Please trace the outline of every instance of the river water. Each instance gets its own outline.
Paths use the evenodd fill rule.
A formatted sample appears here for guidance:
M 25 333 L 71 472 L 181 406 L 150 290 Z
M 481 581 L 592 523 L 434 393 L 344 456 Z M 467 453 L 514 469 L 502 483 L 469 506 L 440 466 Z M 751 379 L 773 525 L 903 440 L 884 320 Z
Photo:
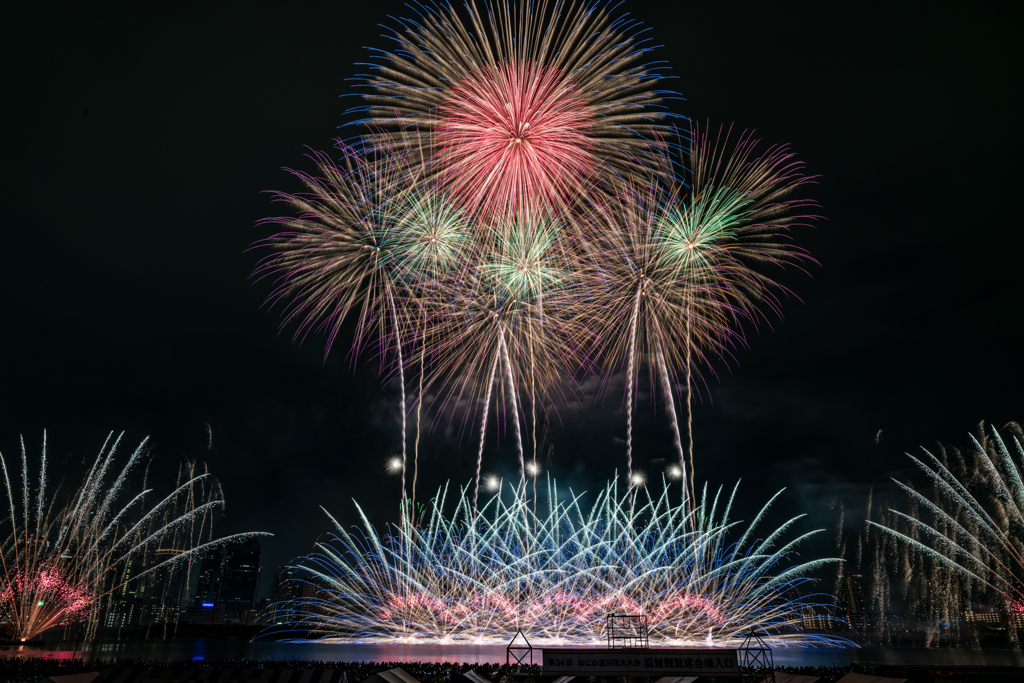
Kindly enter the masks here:
M 428 662 L 504 663 L 506 659 L 505 646 L 471 645 L 328 643 L 286 643 L 262 640 L 253 642 L 242 639 L 165 639 L 92 644 L 75 650 L 75 642 L 48 642 L 44 645 L 0 647 L 0 656 L 40 656 L 68 659 L 75 657 L 88 659 L 125 658 L 167 662 L 199 659 L 298 660 L 390 662 L 414 661 Z M 1024 652 L 1019 650 L 907 649 L 867 647 L 846 649 L 773 649 L 774 662 L 778 666 L 815 666 L 857 663 L 865 665 L 961 665 L 1024 666 Z M 539 664 L 539 652 L 535 656 Z

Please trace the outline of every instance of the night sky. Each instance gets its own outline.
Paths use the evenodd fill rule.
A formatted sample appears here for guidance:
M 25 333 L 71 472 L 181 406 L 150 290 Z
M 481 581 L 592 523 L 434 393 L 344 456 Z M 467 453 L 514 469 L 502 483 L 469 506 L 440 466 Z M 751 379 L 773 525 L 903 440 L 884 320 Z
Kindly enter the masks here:
M 263 191 L 300 189 L 282 167 L 312 170 L 304 148 L 329 149 L 334 138 L 354 135 L 352 86 L 392 16 L 412 15 L 401 3 L 388 1 L 318 5 L 136 3 L 128 9 L 58 9 L 40 2 L 6 17 L 4 200 L 0 390 L 0 451 L 11 462 L 22 433 L 36 456 L 46 428 L 52 458 L 73 464 L 96 454 L 108 431 L 123 431 L 132 445 L 149 434 L 159 460 L 202 459 L 221 480 L 228 503 L 218 531 L 264 530 L 276 535 L 264 542 L 264 584 L 273 568 L 307 551 L 329 525 L 320 505 L 350 523 L 355 496 L 378 523 L 397 518 L 398 481 L 384 472 L 385 458 L 399 451 L 397 387 L 384 385 L 369 354 L 353 366 L 343 341 L 324 362 L 322 335 L 293 343 L 294 328 L 279 329 L 280 311 L 263 307 L 270 286 L 249 277 L 263 252 L 248 248 L 271 231 L 256 222 L 281 211 Z M 961 444 L 979 421 L 1022 420 L 1022 229 L 1019 212 L 1022 162 L 1020 18 L 1008 9 L 934 3 L 836 6 L 628 1 L 620 7 L 649 25 L 655 59 L 670 63 L 678 114 L 755 130 L 767 143 L 788 143 L 820 182 L 811 191 L 826 219 L 793 235 L 821 264 L 780 275 L 795 295 L 783 301 L 783 317 L 753 331 L 730 365 L 720 363 L 694 414 L 698 478 L 718 486 L 742 478 L 744 512 L 786 485 L 778 514 L 810 513 L 802 528 L 834 528 L 840 497 L 848 509 L 862 509 L 869 487 L 912 472 L 902 453 L 939 440 Z M 620 393 L 596 403 L 591 394 L 552 417 L 549 472 L 575 490 L 593 490 L 625 462 L 625 417 Z M 472 478 L 476 441 L 443 419 L 422 444 L 420 499 L 447 479 L 463 484 Z M 639 404 L 636 449 L 640 467 L 656 478 L 674 455 L 659 396 L 657 413 L 648 399 Z M 510 437 L 491 433 L 484 470 L 512 476 L 516 467 Z

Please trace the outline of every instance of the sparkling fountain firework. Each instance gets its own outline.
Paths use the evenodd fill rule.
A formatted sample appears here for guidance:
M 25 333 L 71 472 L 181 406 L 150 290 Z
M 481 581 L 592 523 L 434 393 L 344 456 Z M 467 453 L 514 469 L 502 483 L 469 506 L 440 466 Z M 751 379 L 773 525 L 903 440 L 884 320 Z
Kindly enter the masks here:
M 923 457 L 907 456 L 926 474 L 932 485 L 932 493 L 927 495 L 900 481 L 895 481 L 908 495 L 913 506 L 911 514 L 897 510 L 890 510 L 892 517 L 888 523 L 868 522 L 942 568 L 949 570 L 980 587 L 976 599 L 997 604 L 1012 614 L 1024 613 L 1024 483 L 1024 433 L 1018 424 L 1010 422 L 1006 428 L 1011 434 L 1010 447 L 995 428 L 986 433 L 983 423 L 971 438 L 972 448 L 964 454 L 957 448 L 940 447 L 935 453 L 923 448 Z
M 212 540 L 212 512 L 224 505 L 215 479 L 207 473 L 195 475 L 193 467 L 170 494 L 149 506 L 146 499 L 154 497 L 150 488 L 130 494 L 132 471 L 139 468 L 146 455 L 146 439 L 133 451 L 119 472 L 115 461 L 122 437 L 109 437 L 78 488 L 63 505 L 58 490 L 53 500 L 47 497 L 47 453 L 44 435 L 37 490 L 33 492 L 24 440 L 21 445 L 21 496 L 16 496 L 4 457 L 0 455 L 9 512 L 0 549 L 0 628 L 14 640 L 28 640 L 55 626 L 79 620 L 86 623 L 85 638 L 94 636 L 107 597 L 128 581 L 171 568 L 212 547 L 254 534 L 237 534 Z M 157 548 L 170 550 L 171 559 L 138 569 Z M 132 572 L 129 560 L 137 561 Z
M 381 535 L 362 513 L 363 529 L 350 533 L 335 521 L 336 535 L 300 563 L 316 590 L 316 596 L 277 604 L 271 616 L 302 640 L 505 644 L 518 625 L 526 630 L 533 644 L 601 643 L 603 616 L 614 611 L 648 616 L 652 645 L 736 644 L 754 627 L 764 628 L 773 646 L 849 645 L 841 639 L 802 632 L 801 611 L 814 606 L 814 596 L 795 597 L 811 580 L 806 575 L 831 559 L 795 564 L 790 562 L 796 546 L 817 531 L 783 541 L 797 517 L 757 539 L 759 526 L 774 496 L 748 526 L 729 518 L 736 491 L 707 495 L 690 511 L 670 500 L 670 486 L 657 498 L 641 492 L 643 503 L 628 502 L 612 482 L 587 510 L 578 495 L 564 498 L 549 479 L 547 512 L 536 516 L 521 487 L 492 496 L 477 513 L 465 488 L 457 498 L 451 517 L 444 514 L 448 489 L 439 490 L 430 517 L 418 525 L 405 523 Z

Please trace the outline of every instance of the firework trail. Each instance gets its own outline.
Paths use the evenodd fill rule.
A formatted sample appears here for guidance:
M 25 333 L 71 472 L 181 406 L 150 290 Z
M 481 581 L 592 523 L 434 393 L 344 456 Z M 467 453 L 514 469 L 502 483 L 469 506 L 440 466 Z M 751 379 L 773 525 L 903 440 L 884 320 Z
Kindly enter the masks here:
M 29 640 L 54 626 L 82 619 L 88 623 L 86 638 L 94 636 L 104 599 L 129 581 L 189 560 L 211 547 L 255 534 L 237 534 L 204 542 L 200 532 L 197 544 L 181 547 L 182 538 L 196 539 L 191 533 L 195 524 L 204 525 L 212 512 L 224 504 L 220 497 L 196 501 L 196 489 L 206 490 L 214 480 L 209 473 L 191 477 L 151 507 L 145 503 L 151 488 L 133 495 L 125 493 L 132 472 L 145 457 L 147 440 L 143 440 L 118 473 L 115 462 L 122 436 L 108 438 L 80 487 L 64 505 L 47 497 L 47 458 L 45 433 L 35 502 L 31 500 L 27 452 L 22 439 L 21 524 L 17 512 L 17 499 L 3 455 L 0 459 L 10 516 L 1 523 L 7 526 L 0 549 L 0 627 L 14 640 Z M 127 562 L 163 546 L 179 550 L 171 558 L 128 577 Z
M 487 387 L 483 402 L 483 412 L 481 423 L 479 447 L 476 465 L 476 473 L 474 483 L 473 510 L 477 509 L 479 491 L 485 440 L 488 413 L 491 397 L 491 393 L 494 383 L 495 374 L 498 368 L 499 358 L 496 354 L 491 365 L 491 370 L 486 385 Z
M 754 626 L 766 629 L 772 646 L 848 645 L 841 639 L 801 632 L 802 610 L 814 605 L 815 596 L 793 597 L 813 580 L 806 575 L 831 560 L 791 564 L 795 547 L 812 534 L 781 540 L 796 518 L 755 541 L 767 504 L 748 527 L 729 518 L 736 491 L 705 494 L 692 513 L 669 502 L 668 490 L 635 506 L 617 496 L 614 482 L 607 486 L 588 509 L 577 495 L 563 503 L 555 484 L 548 480 L 548 512 L 535 517 L 521 487 L 504 498 L 496 494 L 476 513 L 464 488 L 451 517 L 444 514 L 448 489 L 439 490 L 430 518 L 420 527 L 401 525 L 382 536 L 364 517 L 362 530 L 351 533 L 336 523 L 336 537 L 301 562 L 316 590 L 315 596 L 275 605 L 275 621 L 283 621 L 297 635 L 326 641 L 506 643 L 509 626 L 517 622 L 527 629 L 532 643 L 604 643 L 604 615 L 617 611 L 648 616 L 652 643 L 671 645 L 706 643 L 709 635 L 717 645 L 737 645 Z
M 734 319 L 733 326 L 750 319 L 755 325 L 762 315 L 761 305 L 781 316 L 775 292 L 786 292 L 764 271 L 766 267 L 797 265 L 809 259 L 805 251 L 792 245 L 788 231 L 795 226 L 809 224 L 818 217 L 808 212 L 818 208 L 815 202 L 795 196 L 796 190 L 815 179 L 804 174 L 803 166 L 785 146 L 775 146 L 762 150 L 751 132 L 741 131 L 733 147 L 730 138 L 731 132 L 720 129 L 713 140 L 707 128 L 691 122 L 688 161 L 690 186 L 683 214 L 667 220 L 659 226 L 666 251 L 677 263 L 683 275 L 710 286 L 706 279 L 715 278 L 719 294 L 724 292 L 741 315 Z M 686 400 L 690 471 L 694 472 L 692 418 L 693 372 L 692 355 L 694 350 L 689 329 L 685 348 Z M 685 318 L 688 328 L 693 319 L 689 313 Z
M 667 256 L 664 243 L 656 231 L 666 210 L 664 203 L 674 201 L 672 196 L 657 188 L 638 183 L 624 188 L 612 203 L 595 203 L 591 210 L 591 259 L 581 263 L 581 277 L 590 296 L 577 311 L 581 328 L 592 334 L 593 357 L 600 358 L 607 373 L 616 372 L 626 365 L 627 455 L 627 482 L 632 475 L 632 414 L 641 364 L 646 359 L 652 375 L 652 387 L 660 382 L 664 391 L 671 390 L 671 372 L 680 366 L 680 351 L 692 344 L 701 349 L 703 360 L 718 355 L 734 333 L 731 327 L 735 312 L 716 278 L 681 277 L 678 263 Z M 681 466 L 686 467 L 681 449 L 678 454 Z
M 434 226 L 420 226 L 414 210 L 428 202 L 417 193 L 418 170 L 405 156 L 381 144 L 368 157 L 340 143 L 344 163 L 339 166 L 324 153 L 312 153 L 320 175 L 291 171 L 307 187 L 305 194 L 274 193 L 276 199 L 289 205 L 297 216 L 266 219 L 267 223 L 280 226 L 284 229 L 261 243 L 276 252 L 262 261 L 255 275 L 273 277 L 277 282 L 268 302 L 286 302 L 283 325 L 297 320 L 296 338 L 313 329 L 327 330 L 326 358 L 347 315 L 358 308 L 354 357 L 376 331 L 382 358 L 393 352 L 400 391 L 402 459 L 402 500 L 406 489 L 406 434 L 405 363 L 402 355 L 404 314 L 398 307 L 408 296 L 406 277 L 410 268 L 433 267 L 450 256 L 443 252 L 454 228 L 450 221 Z
M 525 210 L 491 228 L 489 238 L 466 266 L 439 283 L 439 296 L 429 299 L 428 354 L 434 361 L 429 375 L 439 394 L 438 411 L 455 410 L 467 402 L 471 408 L 483 403 L 476 480 L 478 488 L 491 400 L 498 388 L 509 408 L 507 419 L 512 421 L 521 478 L 525 477 L 525 461 L 520 422 L 520 392 L 527 387 L 533 411 L 538 404 L 559 401 L 561 387 L 581 364 L 581 346 L 572 342 L 575 332 L 571 300 L 575 297 L 574 282 L 569 276 L 574 257 L 572 244 L 561 239 L 568 233 L 555 218 Z M 476 413 L 466 409 L 463 420 L 470 421 Z
M 1024 463 L 1024 433 L 1018 424 L 1010 422 L 1007 426 L 1012 435 L 1008 445 L 996 429 L 991 428 L 987 434 L 982 423 L 977 434 L 971 436 L 973 449 L 964 455 L 957 449 L 940 448 L 937 455 L 922 448 L 923 457 L 908 456 L 927 476 L 934 488 L 930 497 L 901 482 L 895 481 L 908 495 L 915 508 L 911 514 L 891 509 L 892 520 L 887 523 L 868 520 L 868 524 L 899 540 L 913 551 L 958 574 L 968 577 L 1005 605 L 1010 612 L 1024 613 L 1024 557 L 1021 530 L 1024 526 L 1024 485 L 1021 480 Z
M 430 183 L 413 185 L 385 207 L 396 226 L 396 232 L 401 235 L 399 258 L 402 278 L 409 296 L 403 307 L 405 318 L 411 322 L 410 339 L 419 345 L 418 374 L 419 378 L 416 408 L 416 434 L 414 444 L 413 482 L 411 489 L 410 510 L 415 511 L 419 447 L 426 374 L 426 348 L 427 312 L 425 302 L 427 298 L 439 296 L 438 285 L 454 270 L 468 263 L 467 251 L 470 247 L 471 223 L 450 195 L 434 189 Z M 409 308 L 415 309 L 415 313 L 409 314 Z
M 703 364 L 728 355 L 729 348 L 743 343 L 742 323 L 758 323 L 762 306 L 778 311 L 774 291 L 783 291 L 763 270 L 766 265 L 783 266 L 805 260 L 807 256 L 788 242 L 787 230 L 814 218 L 805 212 L 814 203 L 791 197 L 797 188 L 811 180 L 784 146 L 758 150 L 758 141 L 743 132 L 732 147 L 728 131 L 714 139 L 695 125 L 691 127 L 692 148 L 686 159 L 690 182 L 659 185 L 640 177 L 619 184 L 616 196 L 594 196 L 587 206 L 584 237 L 591 247 L 590 260 L 579 264 L 589 292 L 595 295 L 579 316 L 594 333 L 595 357 L 602 359 L 607 373 L 626 367 L 627 437 L 627 481 L 632 467 L 632 409 L 640 364 L 646 359 L 652 374 L 651 386 L 661 385 L 684 480 L 693 481 L 691 400 L 695 357 Z M 685 376 L 689 455 L 688 468 L 671 395 L 678 375 Z
M 632 458 L 632 423 L 634 379 L 637 331 L 640 306 L 643 290 L 643 286 L 637 286 L 629 326 L 629 339 L 626 393 L 627 415 L 627 480 L 631 479 L 633 467 Z
M 511 405 L 511 410 L 519 463 L 519 473 L 521 482 L 525 487 L 525 463 L 520 424 L 518 402 L 517 397 L 518 391 L 512 371 L 512 366 L 504 336 L 499 335 L 499 350 L 506 369 L 506 376 L 508 383 L 508 394 Z

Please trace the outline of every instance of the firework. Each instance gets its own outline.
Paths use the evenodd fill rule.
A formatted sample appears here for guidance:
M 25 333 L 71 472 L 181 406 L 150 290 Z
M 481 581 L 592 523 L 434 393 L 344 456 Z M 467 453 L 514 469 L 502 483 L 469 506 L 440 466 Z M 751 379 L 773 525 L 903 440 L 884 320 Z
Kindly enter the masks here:
M 811 204 L 790 195 L 809 180 L 784 146 L 762 150 L 750 134 L 710 136 L 694 125 L 679 139 L 662 104 L 672 94 L 655 89 L 661 73 L 643 62 L 650 47 L 637 37 L 640 24 L 613 16 L 601 2 L 503 1 L 480 7 L 472 0 L 462 9 L 431 4 L 393 33 L 394 49 L 378 53 L 374 74 L 368 77 L 361 143 L 340 146 L 341 163 L 314 153 L 318 174 L 295 173 L 308 189 L 303 195 L 277 194 L 297 215 L 269 220 L 285 229 L 263 243 L 276 251 L 256 271 L 278 278 L 269 302 L 285 302 L 284 325 L 297 321 L 296 336 L 326 330 L 328 353 L 347 315 L 357 314 L 353 356 L 371 339 L 378 342 L 385 375 L 396 377 L 400 390 L 402 499 L 406 500 L 406 378 L 411 371 L 418 379 L 411 501 L 415 501 L 424 396 L 434 393 L 436 416 L 461 414 L 463 429 L 480 424 L 475 490 L 479 489 L 487 431 L 497 411 L 514 434 L 521 483 L 525 478 L 524 440 L 532 439 L 536 459 L 537 422 L 577 390 L 579 379 L 594 371 L 626 374 L 627 486 L 632 474 L 632 425 L 639 378 L 646 363 L 654 396 L 660 391 L 670 420 L 683 486 L 693 496 L 692 392 L 701 370 L 743 342 L 743 326 L 778 308 L 777 287 L 764 267 L 790 264 L 806 257 L 785 238 Z M 678 393 L 685 395 L 687 449 L 676 408 Z
M 669 133 L 662 101 L 673 94 L 656 89 L 659 69 L 641 63 L 650 48 L 636 36 L 640 25 L 626 18 L 613 18 L 601 3 L 549 2 L 500 2 L 481 9 L 471 0 L 462 15 L 452 6 L 425 9 L 393 34 L 393 49 L 379 52 L 374 75 L 369 78 L 367 122 L 396 131 L 403 145 L 432 159 L 434 168 L 474 212 L 480 211 L 486 219 L 529 202 L 546 201 L 559 205 L 577 193 L 580 185 L 596 172 L 606 175 L 647 167 L 659 159 L 650 152 L 652 141 Z
M 468 261 L 468 252 L 476 246 L 471 239 L 472 223 L 450 195 L 438 190 L 429 182 L 421 185 L 413 185 L 395 197 L 393 201 L 383 204 L 383 209 L 394 226 L 395 235 L 400 235 L 398 258 L 402 280 L 413 289 L 421 291 L 434 291 L 439 281 Z
M 690 189 L 676 188 L 677 194 L 684 194 L 688 211 L 674 217 L 666 217 L 660 228 L 675 261 L 683 269 L 697 267 L 701 273 L 717 271 L 732 300 L 754 320 L 758 317 L 758 305 L 764 305 L 778 314 L 778 302 L 773 292 L 784 291 L 764 268 L 797 265 L 810 259 L 805 251 L 792 244 L 789 232 L 793 227 L 810 225 L 817 217 L 812 211 L 818 207 L 815 201 L 795 195 L 798 189 L 815 181 L 814 177 L 805 175 L 804 166 L 785 145 L 763 148 L 751 131 L 741 132 L 732 145 L 731 130 L 721 131 L 713 139 L 709 129 L 693 124 L 691 128 L 692 149 L 687 158 L 690 171 Z
M 334 542 L 322 543 L 301 565 L 317 589 L 314 597 L 277 604 L 277 622 L 287 618 L 290 629 L 324 641 L 505 643 L 516 628 L 522 628 L 534 644 L 602 643 L 604 616 L 612 611 L 648 616 L 652 645 L 704 644 L 737 645 L 754 626 L 765 629 L 773 646 L 839 645 L 844 641 L 801 632 L 801 611 L 813 605 L 814 597 L 794 597 L 812 580 L 805 576 L 828 560 L 791 565 L 788 558 L 808 534 L 783 542 L 782 538 L 795 519 L 755 541 L 755 533 L 768 506 L 746 528 L 729 517 L 736 490 L 704 497 L 692 513 L 670 500 L 668 486 L 657 498 L 644 494 L 644 504 L 629 504 L 610 483 L 588 511 L 579 497 L 561 498 L 555 484 L 548 480 L 548 511 L 537 518 L 522 490 L 491 497 L 477 514 L 464 488 L 451 517 L 443 514 L 448 489 L 439 490 L 430 518 L 419 526 L 403 525 L 384 537 L 365 519 L 361 532 L 349 533 L 338 524 Z
M 398 299 L 406 298 L 410 276 L 430 277 L 457 256 L 458 216 L 441 201 L 417 193 L 417 170 L 404 155 L 383 144 L 369 157 L 341 144 L 344 163 L 339 166 L 323 153 L 312 154 L 320 175 L 314 176 L 292 170 L 308 189 L 304 194 L 274 193 L 277 199 L 290 205 L 297 216 L 268 219 L 268 223 L 282 226 L 284 230 L 264 242 L 276 252 L 261 263 L 256 275 L 276 277 L 277 285 L 269 300 L 286 302 L 284 323 L 298 319 L 297 337 L 313 329 L 327 329 L 326 356 L 348 314 L 359 307 L 354 353 L 377 332 L 383 358 L 393 352 L 400 391 L 402 485 L 403 497 L 406 486 L 406 412 L 402 322 Z M 425 223 L 419 218 L 433 210 L 432 219 Z
M 0 554 L 0 625 L 12 639 L 27 640 L 57 625 L 79 620 L 87 623 L 86 638 L 94 636 L 106 597 L 128 582 L 158 571 L 169 569 L 214 546 L 253 534 L 240 534 L 212 540 L 212 512 L 224 504 L 215 481 L 207 472 L 196 476 L 191 468 L 171 494 L 147 506 L 148 488 L 136 494 L 126 494 L 133 471 L 145 457 L 147 440 L 141 442 L 118 473 L 116 461 L 121 438 L 107 440 L 82 483 L 65 505 L 47 498 L 47 458 L 45 433 L 36 492 L 30 484 L 27 453 L 22 440 L 21 497 L 15 494 L 4 458 L 0 457 L 9 508 Z M 172 558 L 142 570 L 131 571 L 129 560 L 142 558 L 158 548 L 170 548 Z
M 369 155 L 344 147 L 344 168 L 317 154 L 318 177 L 298 174 L 310 191 L 303 195 L 277 195 L 292 206 L 298 217 L 272 219 L 289 229 L 266 240 L 276 253 L 264 261 L 257 272 L 279 278 L 270 301 L 288 300 L 284 323 L 298 319 L 298 335 L 318 325 L 328 330 L 328 350 L 347 314 L 359 308 L 354 352 L 376 332 L 383 350 L 391 350 L 401 394 L 403 499 L 406 488 L 406 365 L 418 368 L 419 387 L 416 411 L 416 456 L 425 387 L 437 388 L 440 412 L 462 408 L 465 424 L 480 418 L 479 472 L 496 389 L 514 429 L 521 474 L 525 462 L 521 419 L 529 412 L 531 437 L 536 445 L 536 414 L 557 403 L 574 377 L 599 363 L 609 372 L 626 369 L 627 439 L 627 483 L 632 471 L 632 414 L 636 385 L 644 362 L 665 399 L 684 485 L 693 478 L 692 425 L 689 430 L 689 469 L 674 400 L 679 376 L 685 375 L 687 416 L 696 366 L 721 357 L 742 340 L 741 321 L 757 322 L 761 304 L 777 309 L 773 281 L 759 270 L 767 264 L 784 265 L 805 257 L 785 240 L 785 231 L 802 217 L 807 202 L 787 197 L 808 180 L 784 148 L 758 152 L 756 141 L 744 134 L 727 153 L 728 136 L 713 142 L 693 128 L 692 184 L 667 186 L 642 178 L 619 184 L 614 194 L 592 194 L 587 208 L 567 217 L 552 209 L 523 204 L 485 222 L 461 209 L 456 199 L 393 141 L 391 145 L 378 144 Z
M 261 243 L 275 251 L 258 266 L 256 275 L 276 278 L 276 286 L 269 300 L 271 304 L 282 302 L 286 306 L 283 324 L 298 321 L 296 338 L 315 328 L 328 332 L 325 354 L 329 352 L 347 315 L 359 308 L 355 352 L 377 330 L 387 341 L 394 341 L 393 325 L 397 320 L 394 310 L 400 259 L 396 212 L 387 211 L 387 202 L 408 186 L 410 169 L 403 154 L 381 152 L 369 158 L 341 144 L 342 164 L 337 164 L 325 153 L 312 152 L 319 175 L 290 171 L 307 187 L 304 194 L 273 193 L 276 200 L 288 204 L 296 216 L 265 219 L 267 223 L 284 229 Z
M 428 301 L 432 323 L 427 340 L 434 363 L 430 371 L 441 395 L 440 411 L 451 405 L 453 409 L 468 400 L 471 406 L 481 405 L 480 432 L 476 480 L 478 490 L 491 403 L 497 389 L 504 402 L 514 432 L 521 480 L 525 480 L 525 459 L 521 429 L 522 389 L 527 390 L 532 418 L 531 435 L 536 444 L 536 412 L 541 405 L 557 400 L 558 389 L 580 364 L 580 346 L 572 342 L 575 335 L 572 301 L 576 294 L 571 269 L 575 260 L 574 245 L 563 238 L 567 233 L 559 219 L 524 209 L 495 225 L 467 267 L 443 280 L 438 290 L 440 295 Z
M 87 619 L 95 607 L 96 598 L 88 585 L 68 577 L 59 560 L 40 561 L 33 569 L 19 571 L 5 577 L 0 592 L 0 609 L 8 620 L 6 631 L 11 638 L 25 641 L 60 623 Z
M 777 311 L 774 282 L 761 270 L 764 265 L 783 265 L 807 258 L 802 251 L 791 246 L 785 236 L 790 226 L 809 219 L 803 209 L 814 204 L 791 196 L 798 187 L 809 181 L 785 147 L 758 151 L 758 142 L 744 132 L 730 151 L 728 133 L 714 140 L 695 125 L 690 132 L 694 143 L 687 165 L 691 170 L 690 183 L 664 186 L 640 178 L 621 183 L 616 197 L 596 197 L 587 215 L 592 260 L 584 263 L 589 292 L 594 295 L 579 316 L 596 335 L 597 354 L 610 372 L 626 368 L 627 440 L 627 479 L 632 469 L 632 410 L 640 366 L 645 358 L 651 373 L 651 389 L 660 386 L 672 428 L 684 488 L 692 476 L 692 425 L 689 420 L 695 356 L 702 365 L 725 355 L 730 347 L 743 342 L 741 322 L 757 322 L 762 303 Z M 673 397 L 680 373 L 685 376 L 691 476 L 687 477 L 687 465 Z
M 443 295 L 439 288 L 452 272 L 467 265 L 470 251 L 473 247 L 470 221 L 451 196 L 428 182 L 410 187 L 385 206 L 397 234 L 401 235 L 398 252 L 401 278 L 406 296 L 401 301 L 410 341 L 418 345 L 419 380 L 416 407 L 416 428 L 410 509 L 415 511 L 415 504 L 423 399 L 426 388 L 427 345 L 423 342 L 427 336 L 428 320 L 428 301 Z
M 1019 612 L 1024 600 L 1024 558 L 1021 531 L 1024 526 L 1024 488 L 1022 476 L 1024 461 L 1024 432 L 1017 423 L 1011 423 L 1006 427 L 1011 433 L 1010 448 L 994 427 L 986 434 L 983 424 L 971 439 L 973 448 L 965 454 L 954 448 L 941 447 L 936 454 L 922 448 L 923 458 L 907 455 L 927 476 L 932 484 L 932 492 L 927 496 L 904 482 L 895 481 L 908 495 L 913 505 L 912 514 L 891 509 L 891 521 L 880 523 L 869 520 L 869 524 L 903 543 L 916 553 L 976 584 L 985 598 L 1002 603 L 1010 613 Z
M 441 106 L 437 132 L 437 143 L 448 183 L 467 206 L 478 207 L 481 215 L 487 219 L 522 207 L 524 202 L 540 202 L 549 206 L 567 205 L 597 165 L 587 133 L 594 120 L 583 97 L 556 70 L 533 64 L 502 64 L 478 73 L 470 73 L 454 88 Z
M 717 352 L 732 333 L 731 324 L 733 313 L 726 298 L 720 295 L 717 279 L 705 277 L 703 282 L 691 277 L 681 277 L 677 264 L 667 258 L 654 230 L 665 211 L 663 202 L 674 200 L 660 189 L 642 186 L 627 186 L 614 204 L 596 207 L 593 222 L 600 226 L 594 233 L 595 259 L 584 266 L 590 266 L 588 291 L 594 294 L 578 314 L 589 323 L 582 326 L 595 335 L 596 354 L 610 373 L 626 369 L 627 457 L 626 481 L 632 477 L 632 413 L 636 386 L 642 361 L 647 358 L 653 385 L 660 380 L 682 468 L 684 464 L 670 376 L 680 365 L 679 358 L 688 354 L 692 346 Z

